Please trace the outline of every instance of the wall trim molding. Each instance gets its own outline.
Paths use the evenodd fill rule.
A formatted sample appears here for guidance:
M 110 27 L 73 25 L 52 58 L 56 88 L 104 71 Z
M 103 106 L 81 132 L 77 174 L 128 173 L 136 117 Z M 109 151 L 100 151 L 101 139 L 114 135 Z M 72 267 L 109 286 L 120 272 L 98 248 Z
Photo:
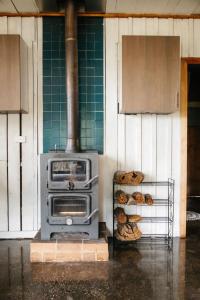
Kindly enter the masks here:
M 151 14 L 145 13 L 141 14 L 131 13 L 113 13 L 93 12 L 80 12 L 79 11 L 78 16 L 85 17 L 92 17 L 113 18 L 149 18 L 176 19 L 200 19 L 200 14 L 182 14 L 184 15 L 178 14 L 157 14 L 155 13 Z M 64 12 L 49 12 L 31 13 L 28 12 L 24 13 L 16 13 L 4 12 L 0 12 L 0 18 L 1 16 L 14 17 L 47 17 L 45 16 L 53 17 L 64 16 Z
M 8 231 L 10 232 L 6 231 L 1 231 L 0 234 L 0 239 L 20 239 L 27 238 L 32 239 L 36 235 L 38 231 Z

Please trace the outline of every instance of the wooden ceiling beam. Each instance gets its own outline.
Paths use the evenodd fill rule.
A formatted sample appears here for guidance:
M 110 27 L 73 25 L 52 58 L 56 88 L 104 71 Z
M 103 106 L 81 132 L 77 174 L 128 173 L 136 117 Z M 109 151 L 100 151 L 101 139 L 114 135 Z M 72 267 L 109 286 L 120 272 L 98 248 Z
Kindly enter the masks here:
M 137 14 L 129 13 L 130 14 L 124 13 L 110 13 L 90 12 L 80 12 L 79 11 L 78 16 L 87 17 L 93 17 L 114 18 L 131 18 L 129 17 L 136 18 L 162 18 L 166 19 L 170 18 L 175 19 L 200 19 L 200 14 L 186 14 L 182 15 L 178 14 L 144 14 L 146 13 L 141 14 Z M 53 17 L 64 16 L 64 12 L 42 12 L 38 13 L 32 12 L 14 13 L 6 12 L 0 12 L 0 16 L 17 17 L 44 17 L 48 16 L 49 17 Z

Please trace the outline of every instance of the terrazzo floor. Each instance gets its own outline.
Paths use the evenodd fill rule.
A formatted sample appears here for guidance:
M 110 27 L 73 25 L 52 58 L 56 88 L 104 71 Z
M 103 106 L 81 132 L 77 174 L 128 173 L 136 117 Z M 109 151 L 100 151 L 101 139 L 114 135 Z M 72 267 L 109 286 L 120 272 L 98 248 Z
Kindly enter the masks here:
M 174 239 L 172 249 L 168 249 L 166 246 L 158 245 L 138 245 L 137 248 L 133 246 L 128 248 L 115 250 L 109 262 L 85 263 L 50 263 L 44 264 L 39 263 L 31 264 L 29 260 L 29 246 L 30 240 L 0 240 L 0 299 L 32 299 L 37 300 L 48 299 L 67 299 L 65 300 L 82 299 L 126 299 L 147 300 L 154 299 L 158 300 L 173 299 L 178 299 L 182 300 L 187 299 L 195 300 L 200 299 L 200 221 L 198 222 L 191 222 L 188 228 L 188 237 L 186 240 Z M 112 251 L 112 244 L 110 248 Z

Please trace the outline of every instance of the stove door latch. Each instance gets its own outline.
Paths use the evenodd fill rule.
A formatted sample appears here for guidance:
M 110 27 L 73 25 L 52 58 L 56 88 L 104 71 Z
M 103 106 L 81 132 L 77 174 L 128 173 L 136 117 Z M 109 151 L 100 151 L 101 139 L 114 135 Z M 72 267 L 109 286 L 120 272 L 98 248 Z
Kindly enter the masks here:
M 74 183 L 71 181 L 66 181 L 65 180 L 66 184 L 68 190 L 73 190 L 74 188 Z
M 85 187 L 90 184 L 97 179 L 98 179 L 99 175 L 97 175 L 93 177 L 84 184 L 84 188 Z

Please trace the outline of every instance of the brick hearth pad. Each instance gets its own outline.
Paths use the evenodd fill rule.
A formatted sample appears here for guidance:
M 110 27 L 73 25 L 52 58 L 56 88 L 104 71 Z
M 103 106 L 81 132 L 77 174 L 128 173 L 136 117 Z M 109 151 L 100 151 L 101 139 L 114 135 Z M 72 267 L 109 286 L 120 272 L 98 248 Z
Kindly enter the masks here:
M 48 241 L 44 241 L 40 240 L 40 235 L 38 234 L 32 241 L 30 244 L 30 258 L 31 262 L 85 262 L 108 261 L 109 259 L 108 244 L 105 238 L 100 238 L 97 240 L 88 240 L 83 238 L 73 240 L 56 238 L 56 239 Z

